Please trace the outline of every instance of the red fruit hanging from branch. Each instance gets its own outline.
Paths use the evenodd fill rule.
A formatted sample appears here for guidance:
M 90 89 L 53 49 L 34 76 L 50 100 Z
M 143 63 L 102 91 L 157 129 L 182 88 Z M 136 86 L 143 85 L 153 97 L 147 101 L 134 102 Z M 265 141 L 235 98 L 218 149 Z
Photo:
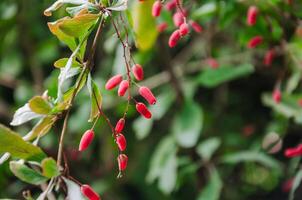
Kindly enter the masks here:
M 80 141 L 79 147 L 79 151 L 83 151 L 87 149 L 93 140 L 94 139 L 94 135 L 95 135 L 93 130 L 87 130 L 83 135 Z
M 81 193 L 90 200 L 99 200 L 101 199 L 99 195 L 93 190 L 91 186 L 84 184 L 86 185 L 82 185 L 81 188 Z
M 143 86 L 139 88 L 139 94 L 147 100 L 149 104 L 153 105 L 156 104 L 156 99 L 152 92 L 148 87 Z
M 152 116 L 151 112 L 149 111 L 145 104 L 144 104 L 140 102 L 139 101 L 136 105 L 136 110 L 143 116 L 148 119 L 150 119 Z
M 118 161 L 118 166 L 120 171 L 123 171 L 127 168 L 128 158 L 125 154 L 120 154 L 117 159 Z
M 114 88 L 121 83 L 122 79 L 123 81 L 122 75 L 116 75 L 112 77 L 106 82 L 105 88 L 106 90 L 110 90 Z

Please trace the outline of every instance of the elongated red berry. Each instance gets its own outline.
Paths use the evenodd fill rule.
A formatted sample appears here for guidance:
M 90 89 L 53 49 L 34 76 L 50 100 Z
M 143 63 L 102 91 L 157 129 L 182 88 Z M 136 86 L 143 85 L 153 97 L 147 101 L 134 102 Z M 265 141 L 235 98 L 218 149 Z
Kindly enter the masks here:
M 160 33 L 165 31 L 167 29 L 168 25 L 166 22 L 163 22 L 161 23 L 158 25 L 157 26 L 158 33 L 159 31 Z
M 91 186 L 85 184 L 81 186 L 81 193 L 90 200 L 100 200 L 100 196 L 93 190 Z
M 116 142 L 120 151 L 124 151 L 126 148 L 127 144 L 126 139 L 123 134 L 118 134 L 116 137 Z
M 176 5 L 176 0 L 171 0 L 167 2 L 165 7 L 166 9 L 166 10 L 170 11 L 174 9 L 175 7 L 176 9 L 177 3 Z
M 280 90 L 279 89 L 275 89 L 273 92 L 272 97 L 273 99 L 276 103 L 280 103 L 281 101 L 282 95 Z
M 152 116 L 151 112 L 149 111 L 145 104 L 144 104 L 140 102 L 136 104 L 136 110 L 143 116 L 148 119 L 150 119 Z
M 275 55 L 275 51 L 272 49 L 270 50 L 268 50 L 265 55 L 264 58 L 263 62 L 265 66 L 270 66 L 272 63 Z
M 169 39 L 169 47 L 172 48 L 176 46 L 178 42 L 181 37 L 179 30 L 175 30 L 171 35 Z
M 110 90 L 114 88 L 121 83 L 122 79 L 123 81 L 122 75 L 116 75 L 112 77 L 106 82 L 105 88 L 106 90 Z
M 182 13 L 180 12 L 176 12 L 173 16 L 173 20 L 174 24 L 176 27 L 180 27 L 184 22 L 184 17 Z
M 156 0 L 158 1 L 155 1 L 152 7 L 152 16 L 154 17 L 158 17 L 160 15 L 162 7 L 162 4 L 160 0 Z
M 144 72 L 142 66 L 139 64 L 135 64 L 134 66 L 133 64 L 132 70 L 134 77 L 139 81 L 143 80 L 144 78 Z
M 125 123 L 125 119 L 123 118 L 119 119 L 119 120 L 116 125 L 115 127 L 115 131 L 116 133 L 120 133 L 124 128 Z
M 148 87 L 143 86 L 139 88 L 139 94 L 147 100 L 149 104 L 154 105 L 156 103 L 156 99 L 152 92 Z
M 83 135 L 80 141 L 79 147 L 79 151 L 83 151 L 87 149 L 93 140 L 94 138 L 94 131 L 92 130 L 87 130 Z
M 128 158 L 125 154 L 120 154 L 117 159 L 118 161 L 119 170 L 122 171 L 123 171 L 127 168 Z
M 298 145 L 297 147 L 289 148 L 285 150 L 284 155 L 287 157 L 294 157 L 301 156 L 302 154 L 302 144 Z
M 189 32 L 189 27 L 187 23 L 184 23 L 180 26 L 179 31 L 181 36 L 184 36 L 188 34 Z
M 118 91 L 118 96 L 120 96 L 120 97 L 125 95 L 125 94 L 129 87 L 129 81 L 128 80 L 124 80 L 120 83 Z
M 219 66 L 219 64 L 216 59 L 212 58 L 208 58 L 206 61 L 209 66 L 214 69 L 218 68 Z
M 257 20 L 258 10 L 256 6 L 250 6 L 247 13 L 247 25 L 251 26 L 255 25 Z
M 201 33 L 203 29 L 201 25 L 200 25 L 196 22 L 191 20 L 190 23 L 191 26 L 195 32 L 200 33 Z
M 254 48 L 260 44 L 262 43 L 263 39 L 263 37 L 259 35 L 257 36 L 256 36 L 250 39 L 247 46 L 249 47 L 247 48 Z

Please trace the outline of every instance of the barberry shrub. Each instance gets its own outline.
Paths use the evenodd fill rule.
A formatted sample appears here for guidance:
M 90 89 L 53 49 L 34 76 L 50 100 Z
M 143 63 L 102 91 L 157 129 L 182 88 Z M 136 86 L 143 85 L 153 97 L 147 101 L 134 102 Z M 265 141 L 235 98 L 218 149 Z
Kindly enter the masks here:
M 52 0 L 46 1 L 26 0 L 2 0 L 0 4 L 0 84 L 4 89 L 0 88 L 0 119 L 5 118 L 0 126 L 0 189 L 0 197 L 15 196 L 21 200 L 21 195 L 26 199 L 137 199 L 166 199 L 163 194 L 174 199 L 273 199 L 277 196 L 283 199 L 300 199 L 301 167 L 299 160 L 302 154 L 301 145 L 302 102 L 301 87 L 302 40 L 301 17 L 302 3 L 294 0 L 256 1 L 238 1 L 146 0 Z M 11 185 L 10 175 L 20 180 Z M 15 110 L 14 116 L 10 116 L 11 110 Z M 56 69 L 49 70 L 52 63 Z M 43 6 L 45 17 L 41 16 Z M 10 169 L 11 174 L 7 173 L 6 167 Z

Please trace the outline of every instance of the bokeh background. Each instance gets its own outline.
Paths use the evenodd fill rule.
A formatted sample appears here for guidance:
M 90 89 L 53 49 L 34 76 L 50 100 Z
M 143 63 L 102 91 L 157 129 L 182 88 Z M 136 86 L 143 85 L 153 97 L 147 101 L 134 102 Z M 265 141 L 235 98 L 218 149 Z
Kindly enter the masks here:
M 176 48 L 170 49 L 167 44 L 169 36 L 174 29 L 170 13 L 165 10 L 159 19 L 141 20 L 148 11 L 138 13 L 136 5 L 138 1 L 130 0 L 131 7 L 128 14 L 133 16 L 132 21 L 146 27 L 139 31 L 142 36 L 139 41 L 132 41 L 134 59 L 144 67 L 146 80 L 140 84 L 150 86 L 158 98 L 158 104 L 152 107 L 153 116 L 151 120 L 142 119 L 131 105 L 124 133 L 127 138 L 129 163 L 126 173 L 122 179 L 117 179 L 116 149 L 110 131 L 104 120 L 100 120 L 96 127 L 96 137 L 92 146 L 87 152 L 79 154 L 77 149 L 81 134 L 92 126 L 88 121 L 90 109 L 90 101 L 87 89 L 83 89 L 76 99 L 69 123 L 65 144 L 65 153 L 69 162 L 70 174 L 82 182 L 91 184 L 104 199 L 111 200 L 138 199 L 147 200 L 151 199 L 248 200 L 287 199 L 292 180 L 299 171 L 300 158 L 286 159 L 283 154 L 284 149 L 297 145 L 301 139 L 302 108 L 297 103 L 302 96 L 300 83 L 302 62 L 302 2 L 297 0 L 238 1 L 232 0 L 186 0 L 183 5 L 188 9 L 190 18 L 201 24 L 205 30 L 200 34 L 191 31 L 190 36 L 183 38 Z M 60 58 L 70 56 L 70 50 L 53 36 L 47 26 L 47 22 L 56 20 L 66 15 L 65 9 L 61 9 L 49 18 L 43 16 L 43 10 L 54 2 L 50 0 L 0 0 L 0 122 L 8 126 L 16 109 L 24 105 L 32 96 L 40 95 L 47 89 L 50 96 L 56 96 L 58 71 L 52 64 Z M 101 90 L 103 97 L 103 109 L 113 123 L 120 119 L 126 105 L 125 99 L 118 98 L 115 92 L 104 91 L 104 82 L 112 75 L 124 69 L 122 49 L 109 22 L 100 38 L 96 56 L 93 76 Z M 37 187 L 29 185 L 15 178 L 10 171 L 7 162 L 0 166 L 0 198 L 22 199 L 22 191 L 30 189 L 33 195 L 37 195 L 42 191 Z M 59 136 L 62 125 L 61 119 L 40 142 L 41 147 L 52 157 L 56 158 Z M 249 5 L 257 5 L 260 13 L 256 26 L 251 28 L 246 25 L 246 13 Z M 260 34 L 265 38 L 264 43 L 256 49 L 249 49 L 245 46 L 251 37 Z M 263 66 L 264 53 L 273 46 L 278 52 L 271 66 Z M 275 104 L 271 98 L 271 93 L 279 82 L 283 96 L 281 104 Z M 169 22 L 168 31 L 158 34 L 152 24 L 158 24 L 163 21 Z M 29 131 L 34 123 L 12 128 L 23 136 Z M 206 61 L 211 57 L 215 58 L 220 66 L 213 70 Z M 301 187 L 296 190 L 295 200 L 301 198 Z M 138 42 L 145 47 L 139 49 L 135 48 L 134 42 Z

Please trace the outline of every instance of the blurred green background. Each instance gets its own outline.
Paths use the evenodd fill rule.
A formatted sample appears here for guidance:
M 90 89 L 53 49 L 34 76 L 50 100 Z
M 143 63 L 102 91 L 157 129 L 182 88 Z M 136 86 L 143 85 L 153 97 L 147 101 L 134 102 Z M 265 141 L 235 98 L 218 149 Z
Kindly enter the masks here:
M 92 146 L 87 152 L 79 154 L 77 149 L 81 134 L 92 126 L 88 121 L 90 109 L 89 93 L 85 88 L 76 99 L 68 127 L 68 133 L 65 140 L 65 153 L 68 159 L 71 175 L 84 183 L 88 183 L 107 200 L 141 199 L 146 200 L 152 199 L 245 200 L 287 199 L 289 193 L 283 184 L 299 172 L 300 158 L 288 159 L 283 156 L 284 149 L 298 144 L 301 139 L 302 108 L 296 102 L 302 97 L 300 80 L 302 61 L 302 2 L 293 0 L 291 6 L 284 0 L 253 1 L 217 0 L 206 0 L 184 1 L 184 5 L 189 11 L 189 17 L 202 25 L 205 30 L 200 34 L 191 32 L 190 36 L 183 38 L 176 48 L 169 49 L 167 43 L 169 36 L 174 29 L 170 13 L 164 10 L 160 19 L 145 19 L 144 12 L 138 12 L 138 1 L 130 0 L 130 7 L 127 13 L 128 20 L 141 27 L 129 27 L 131 43 L 141 45 L 141 50 L 133 46 L 132 52 L 136 62 L 143 65 L 146 79 L 142 84 L 151 87 L 158 99 L 158 104 L 151 108 L 153 115 L 152 120 L 145 120 L 138 116 L 133 105 L 131 105 L 124 133 L 127 138 L 128 146 L 126 152 L 129 158 L 129 166 L 123 179 L 116 179 L 117 172 L 116 153 L 109 126 L 101 119 L 96 128 L 96 138 Z M 71 51 L 49 32 L 47 22 L 56 20 L 66 15 L 65 9 L 60 9 L 50 18 L 43 17 L 43 11 L 54 2 L 50 0 L 0 0 L 0 122 L 8 126 L 16 109 L 24 105 L 32 96 L 40 95 L 47 89 L 50 96 L 56 96 L 58 71 L 52 64 L 60 58 L 69 56 Z M 113 123 L 120 119 L 126 105 L 126 100 L 117 97 L 116 92 L 105 91 L 104 82 L 112 75 L 124 69 L 122 48 L 114 34 L 114 28 L 108 23 L 100 39 L 96 55 L 93 76 L 101 90 L 104 110 Z M 40 193 L 40 189 L 17 180 L 10 171 L 7 162 L 0 166 L 0 198 L 22 199 L 22 191 L 30 189 L 34 196 Z M 56 157 L 60 132 L 62 125 L 61 119 L 41 141 L 40 145 L 52 157 Z M 260 11 L 258 21 L 255 27 L 247 27 L 246 22 L 246 13 L 249 5 L 257 5 Z M 276 47 L 278 52 L 271 67 L 263 66 L 263 56 L 270 47 Z M 283 96 L 282 104 L 274 104 L 270 95 L 276 84 L 280 79 Z M 253 51 L 245 47 L 251 37 L 259 34 L 265 38 L 264 43 Z M 163 21 L 170 23 L 166 33 L 156 34 L 155 25 Z M 218 69 L 211 69 L 205 60 L 210 57 L 216 58 L 220 65 Z M 24 136 L 34 124 L 27 124 L 13 129 Z M 294 199 L 302 199 L 301 192 L 298 188 Z

